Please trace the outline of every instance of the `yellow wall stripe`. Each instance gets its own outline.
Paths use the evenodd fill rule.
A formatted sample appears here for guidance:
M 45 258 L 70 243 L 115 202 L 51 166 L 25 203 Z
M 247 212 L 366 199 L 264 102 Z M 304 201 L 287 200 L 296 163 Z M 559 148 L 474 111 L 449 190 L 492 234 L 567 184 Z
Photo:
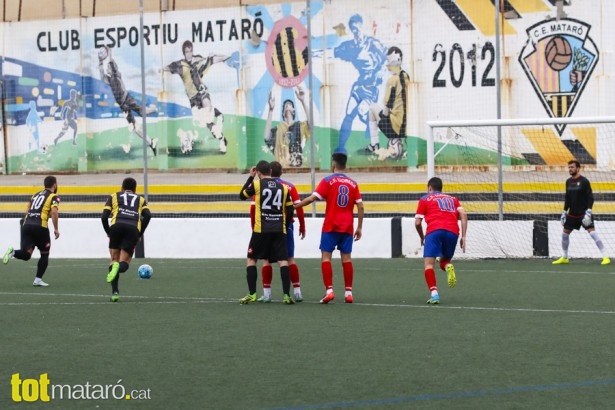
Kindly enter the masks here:
M 588 153 L 596 160 L 597 157 L 596 127 L 576 127 L 571 129 L 572 132 Z
M 573 159 L 573 156 L 566 146 L 561 141 L 559 137 L 550 129 L 521 129 L 522 133 L 526 136 L 547 165 L 565 165 L 569 160 Z

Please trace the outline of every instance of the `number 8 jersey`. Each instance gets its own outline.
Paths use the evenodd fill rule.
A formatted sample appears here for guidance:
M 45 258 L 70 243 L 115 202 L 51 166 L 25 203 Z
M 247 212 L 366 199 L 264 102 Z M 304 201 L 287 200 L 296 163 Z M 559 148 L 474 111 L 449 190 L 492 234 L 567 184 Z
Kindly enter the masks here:
M 360 192 L 357 182 L 342 173 L 334 173 L 322 179 L 313 194 L 321 200 L 326 199 L 326 205 L 325 218 L 323 223 L 322 232 L 330 232 L 347 233 L 354 236 L 354 208 L 356 203 L 362 202 L 362 198 Z
M 427 225 L 426 235 L 437 230 L 445 230 L 453 233 L 459 236 L 459 223 L 458 225 L 459 214 L 458 209 L 462 208 L 461 204 L 457 198 L 440 192 L 433 192 L 420 198 L 416 212 L 415 218 L 424 218 Z

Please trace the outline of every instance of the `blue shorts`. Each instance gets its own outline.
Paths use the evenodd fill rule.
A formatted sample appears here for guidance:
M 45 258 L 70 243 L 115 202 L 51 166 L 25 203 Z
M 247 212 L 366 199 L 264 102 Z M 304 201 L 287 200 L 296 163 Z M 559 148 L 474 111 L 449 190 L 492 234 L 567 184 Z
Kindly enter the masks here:
M 450 260 L 453 258 L 459 236 L 447 230 L 437 230 L 430 233 L 425 237 L 423 257 L 440 257 L 446 260 Z
M 321 235 L 320 250 L 327 252 L 332 252 L 337 248 L 342 253 L 352 253 L 353 240 L 353 236 L 347 233 L 333 232 L 323 232 Z
M 293 223 L 290 223 L 287 227 L 287 236 L 288 252 L 288 256 L 289 258 L 294 257 L 295 244 L 294 243 L 294 228 Z

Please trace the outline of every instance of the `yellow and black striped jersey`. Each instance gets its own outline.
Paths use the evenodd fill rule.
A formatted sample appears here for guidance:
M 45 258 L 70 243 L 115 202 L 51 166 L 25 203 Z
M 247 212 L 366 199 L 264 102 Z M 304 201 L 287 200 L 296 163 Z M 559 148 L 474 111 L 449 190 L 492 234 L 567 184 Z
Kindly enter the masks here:
M 126 190 L 114 193 L 108 197 L 103 209 L 111 211 L 111 225 L 119 223 L 134 225 L 141 231 L 141 215 L 144 209 L 149 209 L 147 202 L 143 196 L 134 193 L 134 192 Z
M 48 228 L 48 220 L 51 216 L 51 209 L 54 207 L 58 208 L 60 203 L 60 197 L 56 194 L 47 189 L 45 189 L 33 195 L 30 200 L 30 206 L 24 218 L 24 224 L 30 224 L 39 225 L 45 228 Z
M 254 180 L 252 184 L 243 190 L 241 194 L 244 199 L 254 197 L 255 207 L 255 222 L 253 231 L 257 233 L 282 232 L 286 234 L 286 219 L 293 214 L 289 213 L 293 208 L 292 200 L 290 197 L 288 187 L 275 179 L 271 178 L 265 178 L 258 180 Z

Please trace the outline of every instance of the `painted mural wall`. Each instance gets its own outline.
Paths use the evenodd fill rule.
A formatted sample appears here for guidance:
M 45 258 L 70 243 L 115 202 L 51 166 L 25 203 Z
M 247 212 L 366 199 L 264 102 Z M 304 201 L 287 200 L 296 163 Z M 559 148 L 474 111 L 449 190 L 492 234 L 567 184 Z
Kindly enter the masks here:
M 193 169 L 243 170 L 260 159 L 277 160 L 289 168 L 329 168 L 330 153 L 336 150 L 348 152 L 351 166 L 392 170 L 425 166 L 426 120 L 493 119 L 497 115 L 495 9 L 490 0 L 388 2 L 380 7 L 365 1 L 334 0 L 329 2 L 290 3 L 143 14 L 143 37 L 139 15 L 10 23 L 1 23 L 2 137 L 0 164 L 3 173 L 44 172 L 99 172 L 122 169 L 188 170 Z M 554 0 L 506 0 L 501 27 L 501 106 L 503 118 L 613 116 L 615 85 L 611 73 L 615 67 L 613 49 L 615 30 L 604 18 L 615 13 L 614 2 L 603 0 L 574 1 L 558 18 Z M 613 127 L 547 126 L 538 131 L 520 128 L 506 134 L 509 164 L 559 164 L 573 157 L 608 167 L 615 166 L 615 154 L 612 150 Z M 488 152 L 494 150 L 481 135 L 467 132 L 463 143 Z M 459 164 L 452 142 L 443 155 L 444 163 Z M 495 161 L 491 155 L 482 155 L 478 161 Z

